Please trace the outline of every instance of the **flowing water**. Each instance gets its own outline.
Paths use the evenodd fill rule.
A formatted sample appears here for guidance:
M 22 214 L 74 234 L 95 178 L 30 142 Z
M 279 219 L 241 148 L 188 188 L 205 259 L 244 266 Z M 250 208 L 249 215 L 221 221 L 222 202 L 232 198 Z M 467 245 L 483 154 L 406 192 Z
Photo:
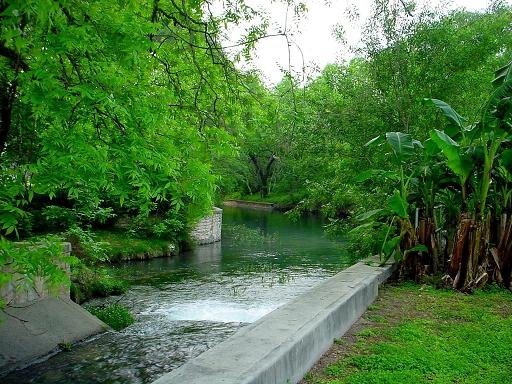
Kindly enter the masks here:
M 226 207 L 223 213 L 223 233 L 221 242 L 200 247 L 178 257 L 129 262 L 116 266 L 115 273 L 131 281 L 132 287 L 125 295 L 94 301 L 93 305 L 107 302 L 119 302 L 129 307 L 136 318 L 136 323 L 120 332 L 108 332 L 74 346 L 69 352 L 62 352 L 49 359 L 0 379 L 4 383 L 148 383 L 177 367 L 227 338 L 246 324 L 256 320 L 304 292 L 351 263 L 344 250 L 344 243 L 325 239 L 319 220 L 310 217 L 294 224 L 283 214 Z

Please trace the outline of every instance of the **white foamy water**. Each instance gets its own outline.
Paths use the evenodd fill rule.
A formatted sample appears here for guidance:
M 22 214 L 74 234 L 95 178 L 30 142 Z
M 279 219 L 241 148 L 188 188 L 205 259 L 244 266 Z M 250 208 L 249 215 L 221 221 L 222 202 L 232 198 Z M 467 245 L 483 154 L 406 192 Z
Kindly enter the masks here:
M 212 300 L 199 300 L 193 302 L 177 303 L 166 306 L 150 308 L 142 313 L 144 315 L 158 314 L 166 316 L 169 320 L 182 321 L 208 321 L 226 323 L 238 322 L 243 323 L 250 323 L 255 321 L 279 307 L 282 303 L 262 304 L 264 303 L 254 305 L 250 304 Z

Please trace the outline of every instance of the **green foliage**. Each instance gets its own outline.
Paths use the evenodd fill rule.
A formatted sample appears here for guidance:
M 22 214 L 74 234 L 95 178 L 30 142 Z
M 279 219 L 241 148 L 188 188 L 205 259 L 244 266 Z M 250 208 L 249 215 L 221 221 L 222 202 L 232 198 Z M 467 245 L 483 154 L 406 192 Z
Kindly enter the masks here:
M 92 269 L 84 265 L 81 265 L 73 269 L 71 291 L 71 297 L 76 303 L 81 303 L 93 298 L 102 297 L 106 297 L 112 295 L 119 295 L 125 293 L 129 287 L 128 283 L 115 277 L 105 268 L 100 268 Z
M 42 221 L 48 230 L 53 231 L 57 231 L 66 230 L 72 226 L 77 224 L 78 218 L 74 210 L 68 208 L 52 205 L 44 207 L 41 211 Z
M 390 197 L 388 201 L 388 205 L 392 213 L 397 216 L 405 219 L 409 217 L 408 207 L 409 205 L 405 199 L 401 196 L 399 191 L 395 190 L 394 194 Z
M 447 161 L 447 166 L 461 179 L 461 185 L 465 184 L 474 166 L 471 160 L 467 154 L 462 153 L 459 144 L 452 139 L 445 132 L 434 129 L 430 136 L 432 140 L 439 148 L 446 157 Z
M 246 125 L 240 140 L 240 160 L 215 165 L 223 168 L 223 192 L 241 191 L 243 196 L 259 192 L 263 184 L 257 170 L 271 164 L 267 182 L 270 202 L 273 196 L 301 196 L 294 212 L 314 211 L 333 219 L 329 231 L 336 231 L 333 226 L 347 227 L 343 221 L 363 212 L 387 206 L 388 196 L 398 189 L 402 203 L 394 196 L 393 206 L 401 219 L 408 216 L 403 208 L 417 197 L 430 213 L 436 205 L 434 189 L 443 189 L 449 177 L 441 165 L 429 161 L 428 157 L 437 159 L 440 149 L 434 140 L 441 143 L 443 134 L 457 142 L 460 136 L 472 136 L 471 127 L 468 123 L 475 115 L 475 103 L 483 102 L 490 89 L 490 74 L 494 68 L 503 66 L 512 46 L 512 35 L 503 32 L 510 24 L 512 16 L 509 7 L 497 7 L 483 13 L 456 12 L 446 15 L 425 12 L 410 18 L 400 4 L 384 2 L 387 6 L 377 7 L 365 38 L 362 53 L 366 59 L 357 58 L 346 64 L 326 66 L 320 75 L 303 86 L 288 77 L 270 91 L 264 92 L 257 84 L 251 83 L 260 103 L 251 100 L 246 103 Z M 465 147 L 450 146 L 446 139 L 446 149 L 452 158 L 449 164 L 459 178 L 459 185 L 468 184 L 475 154 L 467 152 Z M 428 97 L 428 103 L 441 108 L 448 117 L 447 121 L 425 109 L 423 97 Z M 373 138 L 384 146 L 362 146 Z M 440 99 L 452 100 L 460 114 Z M 429 140 L 432 127 L 442 133 Z M 405 172 L 396 172 L 396 166 L 402 166 Z M 257 167 L 248 154 L 258 159 Z M 360 171 L 371 169 L 364 177 Z M 418 206 L 413 204 L 406 209 L 412 210 Z M 412 173 L 412 162 L 418 168 Z M 503 68 L 499 75 L 506 76 Z M 387 156 L 389 150 L 394 156 Z
M 157 255 L 174 255 L 178 253 L 178 246 L 174 241 L 166 239 L 162 239 L 151 237 L 145 237 L 133 236 L 126 232 L 96 231 L 93 234 L 100 244 L 104 244 L 108 254 L 108 261 L 111 262 L 141 258 Z
M 15 233 L 18 237 L 18 225 L 28 217 L 28 213 L 23 209 L 28 203 L 32 195 L 26 196 L 23 189 L 18 183 L 21 179 L 19 173 L 4 168 L 0 162 L 0 184 L 3 188 L 0 188 L 0 231 L 4 232 L 6 236 Z
M 73 254 L 79 258 L 83 262 L 87 265 L 94 265 L 109 260 L 108 249 L 108 244 L 100 241 L 96 241 L 94 235 L 90 232 L 82 229 L 76 226 L 74 226 L 67 231 L 64 235 L 66 240 L 71 243 Z
M 173 217 L 171 216 L 166 218 L 152 217 L 147 217 L 140 215 L 131 220 L 128 229 L 128 234 L 133 237 L 140 238 L 165 239 L 169 241 L 176 241 L 178 242 L 186 240 L 188 235 L 188 226 L 185 218 L 179 217 Z
M 111 276 L 106 273 L 102 270 L 100 270 L 99 275 L 99 279 L 93 282 L 91 289 L 92 297 L 105 297 L 113 295 L 120 295 L 126 292 L 128 288 L 128 284 L 124 281 Z
M 348 252 L 356 256 L 356 259 L 361 259 L 366 258 L 370 255 L 378 255 L 382 250 L 382 245 L 385 241 L 388 230 L 388 226 L 381 222 L 377 221 L 368 222 L 358 226 L 345 233 L 349 241 L 348 248 Z M 334 231 L 340 227 L 340 223 L 334 222 L 334 228 L 327 228 Z M 349 226 L 350 224 L 345 223 L 345 226 Z
M 413 141 L 410 135 L 400 132 L 387 132 L 385 136 L 386 136 L 387 141 L 391 148 L 393 152 L 394 156 L 399 164 L 405 163 L 410 157 L 414 155 L 415 151 L 415 146 Z
M 228 160 L 235 154 L 234 136 L 241 126 L 243 101 L 250 98 L 246 85 L 253 77 L 239 72 L 220 47 L 220 34 L 228 24 L 263 16 L 239 0 L 231 3 L 222 14 L 212 15 L 202 1 L 164 2 L 148 0 L 115 2 L 100 0 L 90 4 L 74 0 L 57 2 L 8 0 L 1 6 L 0 37 L 0 100 L 3 107 L 0 122 L 0 231 L 5 235 L 16 235 L 24 218 L 35 213 L 34 229 L 45 231 L 39 219 L 46 220 L 50 226 L 49 230 L 66 229 L 73 225 L 100 225 L 110 222 L 116 215 L 147 216 L 158 214 L 171 220 L 152 231 L 163 235 L 180 230 L 209 211 L 215 195 L 218 178 L 211 169 L 214 159 Z M 248 29 L 251 39 L 241 46 L 245 53 L 264 32 L 266 23 Z
M 453 121 L 458 129 L 461 130 L 463 129 L 465 125 L 466 119 L 460 115 L 449 105 L 442 100 L 432 99 L 424 99 L 430 102 L 435 106 L 441 110 L 445 116 Z
M 97 307 L 99 306 L 86 306 L 85 308 L 92 314 L 97 317 L 108 325 L 115 330 L 119 331 L 125 328 L 134 323 L 135 319 L 128 309 L 124 306 L 118 303 L 113 304 Z

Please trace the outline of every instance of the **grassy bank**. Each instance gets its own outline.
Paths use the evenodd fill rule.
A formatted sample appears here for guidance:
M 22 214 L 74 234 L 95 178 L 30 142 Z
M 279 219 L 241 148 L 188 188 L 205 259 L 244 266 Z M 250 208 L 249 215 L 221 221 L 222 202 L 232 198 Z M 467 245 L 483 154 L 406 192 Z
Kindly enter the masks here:
M 273 194 L 263 197 L 259 194 L 252 194 L 250 195 L 240 194 L 232 194 L 225 196 L 224 200 L 238 200 L 254 202 L 271 203 L 275 205 L 278 210 L 288 210 L 294 208 L 301 201 L 303 197 L 302 193 Z
M 144 238 L 129 236 L 124 233 L 107 231 L 95 231 L 94 234 L 98 242 L 103 243 L 108 253 L 109 262 L 114 262 L 126 260 L 151 258 L 153 257 L 168 256 L 177 254 L 178 250 L 177 245 L 167 240 L 156 238 Z
M 71 296 L 74 301 L 82 303 L 92 298 L 113 295 L 123 294 L 129 287 L 128 283 L 116 277 L 112 272 L 111 265 L 119 261 L 176 255 L 178 251 L 178 246 L 170 241 L 157 238 L 142 238 L 118 231 L 87 231 L 77 228 L 72 228 L 62 236 L 72 244 L 72 253 L 79 261 L 72 269 L 72 277 Z
M 302 384 L 367 384 L 454 383 L 503 384 L 512 382 L 512 293 L 492 288 L 469 295 L 410 284 L 395 286 L 388 285 L 383 288 L 377 300 L 347 334 L 335 342 L 333 346 L 306 376 Z

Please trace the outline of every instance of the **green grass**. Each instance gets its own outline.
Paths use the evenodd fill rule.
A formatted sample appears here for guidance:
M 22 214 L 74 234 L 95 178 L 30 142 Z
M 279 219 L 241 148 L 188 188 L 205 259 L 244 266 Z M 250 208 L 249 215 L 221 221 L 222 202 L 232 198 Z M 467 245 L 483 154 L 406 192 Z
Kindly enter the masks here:
M 108 249 L 109 261 L 118 261 L 130 259 L 139 256 L 164 252 L 168 250 L 170 243 L 168 240 L 149 238 L 139 238 L 128 236 L 127 234 L 120 232 L 95 231 L 94 234 L 96 240 L 105 244 L 106 248 Z
M 422 383 L 507 384 L 512 383 L 512 296 L 510 292 L 491 288 L 471 295 L 466 295 L 447 290 L 437 290 L 407 284 L 396 287 L 386 287 L 382 299 L 367 314 L 366 319 L 374 317 L 377 322 L 357 333 L 357 341 L 348 348 L 347 356 L 326 368 L 324 374 L 310 375 L 306 379 L 308 383 L 337 384 L 398 384 Z M 388 322 L 383 322 L 381 317 L 389 317 Z
M 123 294 L 128 288 L 129 284 L 125 281 L 118 278 L 109 271 L 108 264 L 120 261 L 134 259 L 141 259 L 178 253 L 177 247 L 172 247 L 170 241 L 152 238 L 138 238 L 121 231 L 97 231 L 91 232 L 78 229 L 74 229 L 73 236 L 69 239 L 72 243 L 72 252 L 81 262 L 72 268 L 72 277 L 71 296 L 74 301 L 81 303 L 92 298 Z
M 104 297 L 112 295 L 119 295 L 125 293 L 129 287 L 129 283 L 114 276 L 108 268 L 90 268 L 83 265 L 73 269 L 72 278 L 71 291 L 70 291 L 72 300 L 78 303 L 82 303 L 90 299 L 98 297 Z

